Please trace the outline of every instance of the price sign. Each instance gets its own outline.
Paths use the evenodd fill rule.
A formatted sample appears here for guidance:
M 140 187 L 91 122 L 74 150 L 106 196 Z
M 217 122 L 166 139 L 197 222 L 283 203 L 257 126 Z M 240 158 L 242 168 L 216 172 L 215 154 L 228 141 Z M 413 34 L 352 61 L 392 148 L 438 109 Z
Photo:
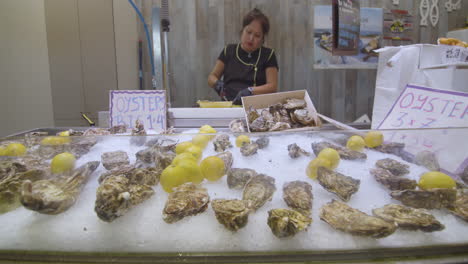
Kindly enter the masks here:
M 447 45 L 442 51 L 441 56 L 443 64 L 444 63 L 450 64 L 457 63 L 468 63 L 468 48 L 461 47 L 457 46 L 449 46 Z
M 357 55 L 359 52 L 360 28 L 360 6 L 358 0 L 334 0 L 333 3 L 333 46 L 332 55 Z
M 130 128 L 134 127 L 136 120 L 143 122 L 145 129 L 160 132 L 166 130 L 166 98 L 165 91 L 161 90 L 112 90 L 110 93 L 110 126 L 121 125 L 126 125 Z
M 405 143 L 407 151 L 413 154 L 426 150 L 433 152 L 438 156 L 441 167 L 450 172 L 457 173 L 466 162 L 468 145 L 468 140 L 466 140 L 466 129 L 451 129 L 429 130 L 433 128 L 468 127 L 468 94 L 460 92 L 440 90 L 436 89 L 411 85 L 407 85 L 386 116 L 378 127 L 380 129 L 421 129 L 410 131 L 396 131 L 385 137 L 389 141 Z

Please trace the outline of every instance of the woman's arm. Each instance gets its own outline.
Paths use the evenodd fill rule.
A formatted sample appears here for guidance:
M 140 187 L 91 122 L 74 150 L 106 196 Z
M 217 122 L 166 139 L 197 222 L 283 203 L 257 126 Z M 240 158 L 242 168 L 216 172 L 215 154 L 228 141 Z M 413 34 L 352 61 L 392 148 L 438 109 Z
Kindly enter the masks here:
M 259 86 L 257 86 L 253 87 L 253 95 L 264 94 L 277 92 L 278 73 L 278 69 L 275 67 L 270 67 L 266 68 L 266 84 Z
M 213 88 L 218 80 L 220 79 L 223 74 L 225 65 L 224 64 L 221 60 L 218 59 L 213 69 L 209 75 L 208 78 L 208 85 Z

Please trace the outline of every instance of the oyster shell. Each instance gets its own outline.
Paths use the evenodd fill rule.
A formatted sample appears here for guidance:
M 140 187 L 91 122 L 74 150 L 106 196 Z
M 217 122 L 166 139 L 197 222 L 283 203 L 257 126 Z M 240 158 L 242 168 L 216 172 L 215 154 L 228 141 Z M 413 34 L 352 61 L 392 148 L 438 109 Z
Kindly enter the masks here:
M 330 192 L 335 193 L 338 197 L 344 201 L 349 201 L 350 197 L 359 190 L 360 180 L 350 177 L 328 169 L 323 167 L 319 167 L 317 171 L 317 179 L 320 185 Z
M 101 155 L 101 158 L 102 164 L 107 170 L 111 170 L 125 165 L 129 165 L 129 158 L 126 152 L 122 151 L 115 151 L 111 152 L 106 152 Z
M 385 186 L 389 189 L 393 191 L 398 190 L 415 189 L 417 185 L 416 181 L 401 177 L 398 177 L 394 175 L 389 171 L 381 168 L 375 168 L 370 170 L 371 175 L 373 175 L 378 182 L 379 182 Z
M 170 165 L 172 161 L 176 156 L 175 151 L 176 142 L 175 144 L 172 140 L 168 145 L 166 141 L 157 141 L 149 147 L 145 149 L 141 150 L 136 153 L 136 157 L 137 161 L 141 161 L 148 164 L 155 164 L 156 167 L 163 169 Z
M 372 149 L 383 153 L 393 154 L 397 156 L 401 156 L 405 145 L 404 143 L 390 142 L 392 143 L 384 143 L 381 145 L 377 147 L 376 147 Z
M 40 144 L 40 143 L 43 138 L 43 137 L 48 136 L 48 132 L 29 132 L 31 133 L 26 133 L 24 137 L 25 145 L 28 148 L 30 148 L 36 145 Z
M 455 215 L 459 217 L 465 221 L 468 222 L 468 189 L 461 189 L 457 190 L 457 196 L 455 202 L 452 207 L 449 208 L 450 212 Z
M 269 138 L 265 136 L 261 137 L 254 142 L 257 144 L 259 149 L 262 149 L 268 146 L 269 144 Z
M 400 205 L 394 204 L 388 204 L 381 208 L 373 209 L 372 212 L 375 216 L 380 218 L 388 222 L 395 222 L 400 228 L 410 230 L 420 230 L 426 232 L 431 232 L 444 230 L 445 226 L 438 221 L 434 216 L 430 214 L 426 211 L 421 209 L 416 209 Z
M 260 116 L 256 110 L 256 109 L 253 108 L 253 106 L 250 106 L 247 110 L 247 116 L 249 124 L 250 124 L 256 120 Z
M 117 125 L 110 128 L 109 129 L 110 134 L 114 134 L 125 133 L 127 132 L 127 125 L 123 124 L 124 125 Z
M 315 124 L 315 117 L 306 109 L 296 109 L 298 110 L 293 110 L 295 111 L 291 113 L 291 118 L 293 122 L 299 123 L 305 126 L 311 126 Z
M 97 161 L 91 161 L 72 171 L 71 177 L 66 177 L 48 180 L 41 180 L 33 182 L 28 180 L 23 182 L 21 196 L 21 204 L 28 209 L 36 211 L 45 214 L 58 214 L 63 212 L 70 208 L 76 201 L 84 185 L 87 181 L 89 177 L 96 169 L 101 164 Z
M 163 210 L 163 220 L 168 223 L 173 223 L 180 220 L 185 217 L 195 215 L 203 212 L 207 209 L 210 199 L 206 189 L 198 185 L 191 183 L 186 183 L 177 187 L 176 187 L 172 193 L 170 193 L 167 201 Z
M 252 122 L 250 124 L 250 130 L 253 132 L 264 132 L 269 130 L 269 128 L 267 123 L 265 119 L 261 116 L 257 118 Z
M 258 144 L 254 143 L 249 143 L 251 144 L 243 144 L 240 150 L 243 156 L 250 156 L 257 153 L 258 148 Z
M 252 169 L 244 168 L 232 168 L 227 174 L 227 183 L 229 188 L 232 189 L 243 189 L 247 182 L 253 177 L 257 175 L 256 171 Z
M 229 128 L 232 133 L 240 133 L 245 132 L 245 129 L 243 121 L 240 119 L 233 119 L 229 124 Z
M 413 190 L 393 191 L 390 193 L 391 197 L 402 202 L 404 205 L 409 206 L 414 208 L 437 209 L 444 208 L 448 208 L 452 207 L 455 202 L 456 198 L 456 189 L 432 189 L 430 190 Z
M 78 158 L 88 153 L 93 146 L 97 143 L 97 137 L 93 137 L 89 136 L 91 137 L 79 137 L 73 138 L 73 142 L 70 146 L 71 152 L 76 156 L 74 157 Z
M 229 139 L 229 135 L 225 134 L 222 134 L 215 137 L 213 143 L 215 152 L 222 152 L 226 150 L 227 148 L 231 148 L 232 146 L 232 145 Z
M 347 160 L 363 160 L 367 159 L 367 155 L 364 153 L 347 149 L 327 142 L 321 142 L 317 143 L 312 143 L 312 148 L 314 152 L 317 157 L 321 150 L 322 150 L 326 148 L 330 148 L 334 149 L 339 153 L 340 157 L 341 158 Z
M 101 136 L 110 135 L 110 131 L 109 133 L 108 129 L 100 128 L 90 128 L 83 132 L 83 136 L 87 137 L 90 136 Z
M 230 169 L 231 169 L 233 161 L 233 156 L 231 152 L 227 151 L 220 153 L 216 155 L 218 157 L 222 159 L 225 165 L 225 174 L 227 174 Z
M 275 179 L 272 177 L 263 174 L 259 174 L 252 177 L 247 183 L 243 191 L 243 196 L 242 200 L 251 201 L 251 209 L 256 210 L 263 206 L 267 201 L 271 201 L 273 195 L 276 190 L 275 183 Z
M 211 205 L 215 213 L 218 222 L 225 226 L 228 230 L 235 231 L 243 227 L 247 224 L 248 220 L 248 214 L 251 212 L 248 205 L 248 201 L 233 199 L 235 200 L 216 199 L 211 202 Z
M 135 168 L 135 166 L 133 165 L 128 165 L 130 164 L 126 165 L 125 165 L 114 168 L 101 174 L 99 178 L 98 177 L 98 182 L 101 184 L 107 177 L 114 176 L 119 176 L 117 175 L 123 176 L 127 178 L 130 176 Z
M 285 109 L 290 110 L 302 108 L 304 108 L 306 107 L 306 103 L 305 100 L 301 99 L 297 99 L 291 98 L 293 99 L 286 99 L 286 103 L 283 106 Z
M 325 205 L 320 209 L 320 219 L 338 230 L 349 233 L 353 235 L 363 236 L 367 236 L 375 238 L 382 238 L 391 235 L 398 228 L 395 222 L 388 222 L 376 217 L 371 216 L 351 207 L 344 203 L 336 200 L 333 200 Z
M 283 184 L 283 198 L 288 206 L 306 215 L 309 215 L 312 209 L 312 201 L 313 197 L 312 192 L 312 187 L 309 183 L 302 181 L 295 181 L 291 182 Z
M 71 144 L 69 143 L 64 143 L 66 144 L 54 145 L 39 145 L 38 151 L 39 155 L 40 156 L 44 159 L 50 159 L 54 157 L 56 155 L 65 152 L 73 152 L 71 149 Z
M 268 220 L 267 222 L 274 235 L 280 238 L 289 237 L 293 236 L 300 231 L 306 230 L 308 226 L 312 223 L 312 219 L 305 215 L 294 210 L 284 209 L 275 209 L 268 211 Z
M 440 166 L 437 158 L 435 154 L 435 153 L 425 150 L 424 151 L 418 152 L 415 157 L 415 163 L 424 167 L 432 171 L 438 171 L 440 170 Z
M 409 173 L 409 166 L 405 164 L 399 162 L 395 160 L 390 158 L 385 158 L 387 159 L 381 159 L 376 162 L 376 166 L 387 170 L 396 176 L 401 176 Z
M 17 173 L 24 172 L 27 170 L 26 166 L 23 164 L 19 162 L 7 160 L 5 161 L 0 161 L 0 181 L 4 179 L 12 176 Z
M 135 127 L 132 130 L 132 134 L 131 132 L 132 137 L 130 139 L 130 143 L 134 145 L 141 146 L 145 144 L 146 142 L 146 136 L 147 134 L 144 128 L 144 124 L 139 120 L 137 119 L 135 123 Z
M 154 193 L 153 189 L 150 186 L 142 184 L 133 184 L 125 177 L 121 175 L 107 177 L 97 189 L 96 194 L 95 211 L 100 219 L 107 222 L 111 222 L 117 218 L 123 215 L 133 207 L 150 198 Z
M 2 214 L 13 210 L 21 206 L 20 198 L 21 194 L 21 187 L 24 181 L 28 180 L 32 182 L 47 178 L 47 175 L 45 171 L 36 169 L 25 171 L 23 167 L 17 167 L 18 163 L 14 162 L 10 162 L 10 169 L 6 168 L 6 164 L 2 161 L 3 170 L 9 170 L 0 181 L 0 214 Z
M 280 131 L 288 129 L 291 129 L 291 125 L 289 123 L 281 122 L 278 122 L 274 123 L 271 127 L 270 125 L 269 131 Z
M 296 143 L 294 143 L 289 145 L 288 146 L 288 153 L 291 158 L 297 158 L 301 155 L 309 156 L 312 155 L 308 152 L 299 147 Z

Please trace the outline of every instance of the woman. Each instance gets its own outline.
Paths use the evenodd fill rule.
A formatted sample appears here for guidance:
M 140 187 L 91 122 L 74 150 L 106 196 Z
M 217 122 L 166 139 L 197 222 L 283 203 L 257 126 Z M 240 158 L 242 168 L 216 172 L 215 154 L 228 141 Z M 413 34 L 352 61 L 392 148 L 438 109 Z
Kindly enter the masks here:
M 223 100 L 233 101 L 233 104 L 242 105 L 241 97 L 260 94 L 273 93 L 277 91 L 278 69 L 278 64 L 274 50 L 263 46 L 265 38 L 269 31 L 269 20 L 259 9 L 255 8 L 244 17 L 241 34 L 241 42 L 237 44 L 230 44 L 225 47 L 219 56 L 213 69 L 208 78 L 208 85 L 213 88 Z

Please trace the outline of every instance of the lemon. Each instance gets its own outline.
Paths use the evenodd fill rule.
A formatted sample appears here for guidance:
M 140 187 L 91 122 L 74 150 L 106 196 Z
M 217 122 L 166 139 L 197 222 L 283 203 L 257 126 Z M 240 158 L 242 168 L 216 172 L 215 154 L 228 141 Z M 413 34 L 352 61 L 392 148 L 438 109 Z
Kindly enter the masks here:
M 351 137 L 350 137 L 347 142 L 346 147 L 351 150 L 357 151 L 361 151 L 363 150 L 365 146 L 365 142 L 363 138 L 361 136 L 355 135 Z
M 318 154 L 317 158 L 321 158 L 327 160 L 331 163 L 331 169 L 335 169 L 338 165 L 340 161 L 340 157 L 338 153 L 335 149 L 329 148 L 325 148 Z
M 251 142 L 249 137 L 245 135 L 239 135 L 236 139 L 236 146 L 239 147 L 243 147 L 241 146 L 245 143 L 249 144 Z
M 210 181 L 215 181 L 219 179 L 224 175 L 225 171 L 225 166 L 224 161 L 220 158 L 216 156 L 210 156 L 206 158 L 200 163 L 200 168 L 202 173 L 204 177 L 205 178 Z
M 306 173 L 308 177 L 312 179 L 316 179 L 317 177 L 317 172 L 319 167 L 324 167 L 330 169 L 332 169 L 331 162 L 328 160 L 321 158 L 317 158 L 309 162 L 309 163 L 306 169 Z
M 186 142 L 182 142 L 176 145 L 176 150 L 175 148 L 176 154 L 180 154 L 186 151 L 189 147 L 193 146 L 193 143 L 189 141 L 184 141 Z
M 202 125 L 204 126 L 200 127 L 199 132 L 202 133 L 213 133 L 213 134 L 217 132 L 214 128 L 209 125 Z
M 6 147 L 0 147 L 0 156 L 6 156 Z
M 456 187 L 456 182 L 449 176 L 441 172 L 435 171 L 431 171 L 425 173 L 420 176 L 420 179 L 418 183 L 419 188 L 427 190 L 429 189 L 438 188 L 452 188 Z
M 201 148 L 202 149 L 204 149 L 207 145 L 211 139 L 211 136 L 207 135 L 197 135 L 192 138 L 192 144 L 197 146 Z
M 191 159 L 186 159 L 179 161 L 177 166 L 183 170 L 184 177 L 186 182 L 192 182 L 196 184 L 198 184 L 202 182 L 204 178 L 199 165 L 193 160 Z
M 173 165 L 169 165 L 171 166 L 166 167 L 161 174 L 160 179 L 160 183 L 162 187 L 166 192 L 171 193 L 173 190 L 173 188 L 178 186 L 186 182 L 187 182 L 186 174 L 183 168 Z
M 192 146 L 186 149 L 185 152 L 192 154 L 193 156 L 197 162 L 200 161 L 200 160 L 202 156 L 202 149 L 200 147 L 193 145 Z
M 371 131 L 366 134 L 364 139 L 366 146 L 370 148 L 374 148 L 379 146 L 382 145 L 383 141 L 383 135 L 381 132 L 377 131 Z
M 193 154 L 186 152 L 179 154 L 172 160 L 172 164 L 174 165 L 178 165 L 179 163 L 180 162 L 184 160 L 189 159 L 195 162 L 197 161 Z
M 64 152 L 59 154 L 55 156 L 54 157 L 51 162 L 51 172 L 54 173 L 61 173 L 66 172 L 71 170 L 75 167 L 76 159 L 74 155 L 68 152 Z
M 11 143 L 6 147 L 5 154 L 7 156 L 21 156 L 25 154 L 26 152 L 26 148 L 23 144 L 19 143 Z
M 70 131 L 66 130 L 66 131 L 59 132 L 58 135 L 59 136 L 70 136 Z
M 49 136 L 42 139 L 41 144 L 44 145 L 59 145 L 66 144 L 70 142 L 70 138 L 69 137 L 55 136 Z

